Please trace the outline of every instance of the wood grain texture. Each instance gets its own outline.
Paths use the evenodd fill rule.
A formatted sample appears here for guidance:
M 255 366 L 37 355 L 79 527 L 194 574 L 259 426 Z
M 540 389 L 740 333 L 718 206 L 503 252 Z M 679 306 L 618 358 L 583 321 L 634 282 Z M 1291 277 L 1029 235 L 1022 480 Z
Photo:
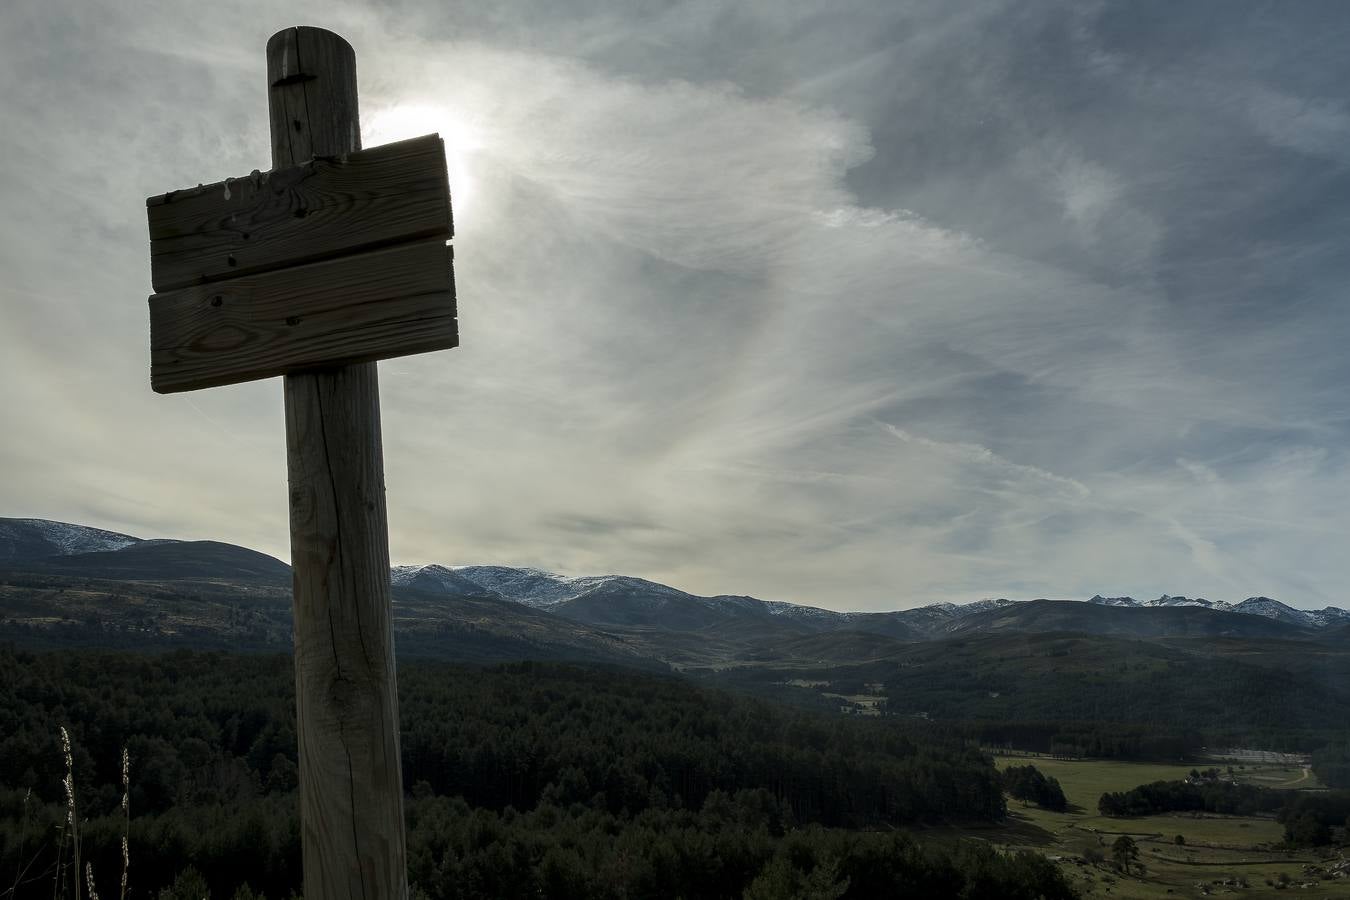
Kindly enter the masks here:
M 153 295 L 149 300 L 151 325 L 151 384 L 156 393 L 171 393 L 265 378 L 318 367 L 369 361 L 455 347 L 457 338 L 450 248 L 437 239 Z
M 152 283 L 158 292 L 300 264 L 407 240 L 451 237 L 450 203 L 443 142 L 436 134 L 349 154 L 308 160 L 304 165 L 248 176 L 149 198 L 147 208 L 151 248 Z
M 292 558 L 295 599 L 295 652 L 304 896 L 309 900 L 377 900 L 407 897 L 398 704 L 390 614 L 389 560 L 376 362 L 368 362 L 324 371 L 286 375 L 285 394 Z M 318 28 L 292 28 L 272 36 L 267 49 L 274 169 L 290 167 L 314 156 L 338 156 L 360 149 L 354 50 L 340 37 Z
M 375 364 L 363 364 L 312 375 L 288 376 L 285 405 L 294 593 L 294 628 L 304 896 L 324 900 L 407 897 L 398 705 L 391 621 L 387 525 Z

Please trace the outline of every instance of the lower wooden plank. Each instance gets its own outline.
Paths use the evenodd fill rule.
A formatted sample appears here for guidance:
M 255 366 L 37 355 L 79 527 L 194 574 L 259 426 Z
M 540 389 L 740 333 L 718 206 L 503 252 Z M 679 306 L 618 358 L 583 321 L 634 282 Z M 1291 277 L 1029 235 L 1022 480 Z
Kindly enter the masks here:
M 153 295 L 149 299 L 151 326 L 151 386 L 158 393 L 171 393 L 253 380 L 309 369 L 383 359 L 455 347 L 458 343 L 451 248 L 438 239 Z

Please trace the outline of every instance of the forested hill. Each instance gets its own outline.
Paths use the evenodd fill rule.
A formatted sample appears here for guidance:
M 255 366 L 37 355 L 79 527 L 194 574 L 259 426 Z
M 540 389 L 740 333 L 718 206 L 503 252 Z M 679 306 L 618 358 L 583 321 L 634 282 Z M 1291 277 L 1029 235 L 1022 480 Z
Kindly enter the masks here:
M 1005 811 L 992 761 L 975 751 L 915 733 L 898 722 L 853 719 L 806 712 L 634 671 L 528 663 L 481 669 L 417 662 L 400 667 L 400 703 L 406 789 L 424 781 L 434 793 L 464 797 L 477 807 L 529 809 L 547 795 L 559 804 L 598 802 L 611 812 L 639 813 L 654 804 L 699 807 L 714 790 L 765 789 L 794 821 L 853 827 L 948 821 L 996 821 Z M 156 811 L 189 798 L 182 789 L 203 757 L 245 768 L 239 776 L 266 785 L 276 756 L 294 753 L 293 669 L 289 658 L 177 653 L 148 657 L 107 653 L 24 653 L 0 650 L 0 772 L 50 800 L 60 795 L 60 753 L 50 753 L 57 727 L 65 725 L 96 767 L 127 745 L 142 763 L 135 798 L 140 811 Z M 80 766 L 90 789 L 105 772 Z
M 704 673 L 712 682 L 789 698 L 787 685 L 803 685 L 797 691 L 846 703 L 856 700 L 874 703 L 889 716 L 921 718 L 963 730 L 984 744 L 1070 756 L 1184 760 L 1208 747 L 1256 747 L 1306 753 L 1343 740 L 1350 717 L 1350 648 L 1300 641 L 1264 641 L 1204 639 L 1149 641 L 1086 635 L 988 634 L 909 645 L 902 654 L 848 665 L 830 662 L 820 665 L 766 663 L 756 667 L 725 667 Z
M 896 720 L 870 721 L 795 711 L 662 677 L 615 670 L 526 663 L 482 669 L 418 662 L 399 669 L 405 787 L 408 794 L 410 875 L 432 897 L 740 896 L 762 879 L 782 896 L 813 879 L 844 897 L 957 896 L 971 879 L 1006 897 L 1070 897 L 1053 866 L 1038 857 L 1007 856 L 976 848 L 922 849 L 893 829 L 919 823 L 996 821 L 1005 815 L 1000 783 L 989 758 L 958 743 L 944 743 Z M 68 727 L 86 847 L 105 897 L 117 889 L 109 878 L 120 869 L 120 751 L 126 746 L 131 757 L 130 834 L 135 896 L 147 896 L 177 879 L 185 892 L 201 877 L 213 896 L 229 898 L 242 883 L 279 898 L 299 887 L 292 660 L 286 657 L 206 654 L 27 653 L 0 647 L 0 871 L 18 871 L 20 834 L 37 860 L 30 872 L 50 874 L 64 805 L 59 727 Z M 49 895 L 52 881 L 34 875 L 18 896 Z

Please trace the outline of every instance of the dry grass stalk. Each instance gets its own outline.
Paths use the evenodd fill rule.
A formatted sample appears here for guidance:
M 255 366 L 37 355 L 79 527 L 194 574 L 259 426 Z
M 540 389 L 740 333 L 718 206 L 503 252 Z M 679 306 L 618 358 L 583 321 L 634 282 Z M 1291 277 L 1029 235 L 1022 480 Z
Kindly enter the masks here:
M 25 792 L 23 808 L 23 817 L 21 829 L 21 837 L 16 858 L 16 873 L 13 887 L 10 893 L 11 898 L 17 898 L 17 891 L 22 876 L 27 869 L 23 864 L 23 852 L 26 841 L 26 833 L 29 815 L 28 813 L 32 790 L 30 786 Z
M 123 746 L 121 761 L 121 775 L 123 791 L 121 804 L 124 815 L 124 834 L 121 841 L 122 859 L 122 867 L 119 900 L 125 900 L 127 891 L 129 867 L 129 756 L 127 748 Z
M 69 735 L 65 726 L 60 726 L 60 733 L 66 773 L 63 783 L 67 801 L 67 823 L 71 837 L 74 866 L 73 890 L 75 900 L 80 900 L 80 845 L 75 787 L 73 775 L 73 759 Z

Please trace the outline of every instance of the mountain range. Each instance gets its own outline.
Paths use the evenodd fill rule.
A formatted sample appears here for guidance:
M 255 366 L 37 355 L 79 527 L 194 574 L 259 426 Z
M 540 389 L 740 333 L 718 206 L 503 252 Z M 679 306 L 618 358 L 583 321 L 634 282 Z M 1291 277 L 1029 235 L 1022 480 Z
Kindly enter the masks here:
M 1332 606 L 1318 611 L 1301 610 L 1267 597 L 1251 597 L 1237 604 L 1167 595 L 1144 603 L 1129 597 L 1093 597 L 1090 601 L 994 599 L 965 604 L 941 603 L 888 612 L 845 612 L 744 596 L 700 596 L 641 578 L 617 575 L 572 578 L 522 567 L 419 565 L 392 568 L 396 622 L 425 635 L 470 624 L 504 638 L 554 642 L 596 650 L 602 656 L 649 657 L 680 666 L 757 657 L 789 641 L 833 635 L 854 651 L 884 652 L 896 642 L 911 643 L 973 634 L 1070 632 L 1137 638 L 1195 637 L 1302 638 L 1337 634 L 1350 625 L 1350 612 Z M 242 603 L 265 617 L 274 631 L 288 631 L 290 571 L 286 563 L 248 548 L 212 541 L 148 540 L 92 527 L 37 519 L 0 519 L 0 571 L 63 585 L 78 579 L 99 583 L 110 596 L 149 591 L 162 600 Z M 51 596 L 37 615 L 17 616 L 20 607 L 34 604 L 31 590 L 17 607 L 0 610 L 11 621 L 65 621 Z M 861 641 L 859 633 L 885 640 Z M 802 645 L 826 649 L 819 640 Z
M 1088 602 L 1099 605 L 1132 608 L 1196 607 L 1218 611 L 1256 615 L 1304 627 L 1318 628 L 1350 622 L 1350 613 L 1343 609 L 1329 606 L 1321 610 L 1300 610 L 1268 597 L 1256 596 L 1235 604 L 1220 600 L 1213 601 L 1202 598 L 1190 598 L 1165 594 L 1156 599 L 1147 601 L 1139 601 L 1129 597 L 1117 597 L 1109 598 L 1098 595 L 1091 598 Z
M 1197 728 L 1226 745 L 1311 747 L 1350 714 L 1350 616 L 1336 608 L 1307 612 L 1261 596 L 1237 604 L 1170 596 L 1143 603 L 1129 598 L 938 603 L 892 612 L 844 612 L 737 595 L 700 596 L 641 578 L 620 575 L 574 578 L 518 566 L 395 566 L 391 572 L 393 631 L 399 660 L 436 659 L 476 665 L 521 660 L 552 660 L 672 673 L 794 704 L 854 714 L 962 721 L 979 740 L 996 744 L 1037 735 L 1042 750 L 1113 720 L 1140 740 L 1163 729 L 1175 739 Z M 292 650 L 292 573 L 284 562 L 246 548 L 215 541 L 146 540 L 106 530 L 33 519 L 0 519 L 0 643 L 22 650 L 195 650 L 282 653 Z

